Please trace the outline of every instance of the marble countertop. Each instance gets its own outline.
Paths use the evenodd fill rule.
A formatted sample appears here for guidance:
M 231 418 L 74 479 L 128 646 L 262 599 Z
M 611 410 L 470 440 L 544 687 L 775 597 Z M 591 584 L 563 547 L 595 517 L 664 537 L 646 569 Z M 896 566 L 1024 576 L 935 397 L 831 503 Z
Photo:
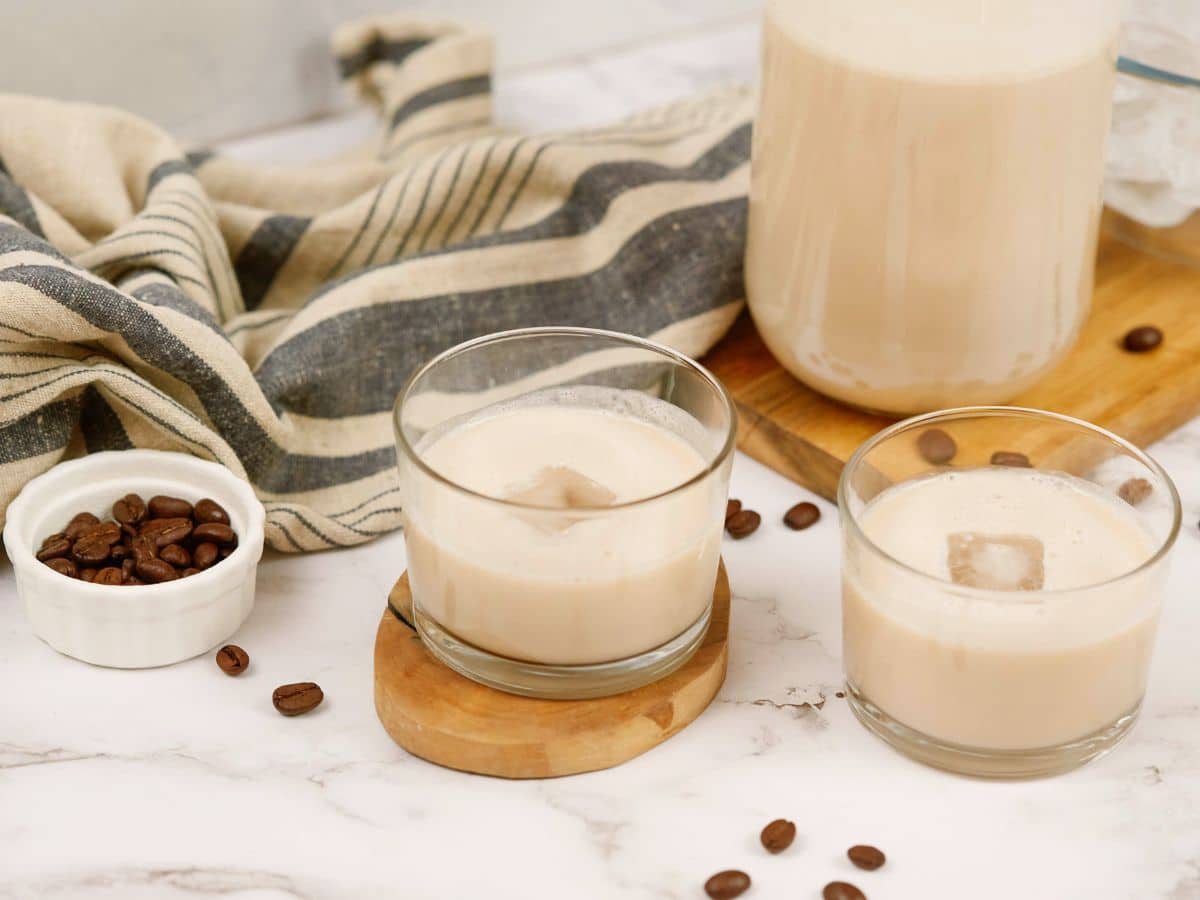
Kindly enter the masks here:
M 550 781 L 512 782 L 455 773 L 411 757 L 391 742 L 376 720 L 372 698 L 372 643 L 388 590 L 405 565 L 400 534 L 354 550 L 298 558 L 269 554 L 261 567 L 257 608 L 235 639 L 252 654 L 252 668 L 238 680 L 225 677 L 208 657 L 149 672 L 97 669 L 60 656 L 33 637 L 17 604 L 10 566 L 0 562 L 0 898 L 123 900 L 195 898 L 513 898 L 671 900 L 702 898 L 704 878 L 722 868 L 745 868 L 756 882 L 748 898 L 815 898 L 830 879 L 854 880 L 874 899 L 970 897 L 974 900 L 1077 898 L 1200 898 L 1200 609 L 1193 589 L 1200 576 L 1200 426 L 1198 419 L 1152 449 L 1180 486 L 1186 510 L 1147 702 L 1133 735 L 1111 755 L 1067 776 L 1028 782 L 990 783 L 951 776 L 911 763 L 865 732 L 836 693 L 840 679 L 838 528 L 832 505 L 815 528 L 796 534 L 773 523 L 807 492 L 741 455 L 737 458 L 731 493 L 764 515 L 757 534 L 724 547 L 734 593 L 729 677 L 716 702 L 698 721 L 664 745 L 614 770 Z M 597 120 L 725 78 L 750 78 L 755 64 L 754 27 L 737 24 L 672 42 L 501 80 L 497 105 L 510 124 L 553 127 Z M 327 692 L 325 705 L 307 717 L 284 719 L 270 705 L 276 684 L 315 679 Z M 798 823 L 798 842 L 783 856 L 769 858 L 756 844 L 762 824 L 781 815 Z M 352 118 L 306 130 L 309 152 L 343 142 L 364 125 Z M 888 866 L 874 874 L 854 871 L 843 854 L 854 843 L 873 843 L 888 853 Z M 281 144 L 264 137 L 231 147 L 243 155 L 269 155 L 294 141 L 295 130 Z

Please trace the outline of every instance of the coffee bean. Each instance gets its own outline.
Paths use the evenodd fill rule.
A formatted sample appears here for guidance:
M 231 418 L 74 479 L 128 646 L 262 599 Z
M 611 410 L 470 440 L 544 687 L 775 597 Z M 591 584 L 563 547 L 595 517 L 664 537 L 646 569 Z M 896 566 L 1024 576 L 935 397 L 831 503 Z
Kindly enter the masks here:
M 45 564 L 57 572 L 68 577 L 74 578 L 78 577 L 78 569 L 74 562 L 65 558 L 57 557 L 46 560 Z
M 95 515 L 86 512 L 82 512 L 75 515 L 70 521 L 64 531 L 67 537 L 73 540 L 77 539 L 85 531 L 89 528 L 99 523 L 99 519 Z
M 192 567 L 190 567 L 185 569 L 180 573 L 181 577 L 185 578 L 194 575 L 199 574 L 202 570 Z
M 158 551 L 156 541 L 152 535 L 139 535 L 132 540 L 130 546 L 134 559 L 140 562 L 145 559 L 153 559 L 158 557 Z
M 125 578 L 123 584 L 126 586 L 135 586 L 144 585 L 145 583 L 134 575 L 130 575 Z
M 94 579 L 94 583 L 108 585 L 119 585 L 123 583 L 124 579 L 124 575 L 121 568 L 109 566 L 99 570 Z
M 1124 336 L 1122 344 L 1125 350 L 1132 353 L 1143 353 L 1156 349 L 1163 341 L 1163 332 L 1156 327 L 1147 325 L 1133 328 Z
M 323 700 L 323 692 L 317 684 L 309 682 L 284 685 L 275 689 L 272 696 L 272 701 L 277 711 L 286 716 L 295 716 L 309 712 L 317 707 Z
M 764 848 L 772 854 L 778 854 L 791 846 L 796 835 L 796 827 L 794 823 L 785 819 L 777 819 L 765 826 L 760 835 L 760 840 Z
M 122 561 L 121 568 L 123 575 L 127 579 L 133 574 L 135 566 L 135 561 L 133 557 L 128 557 Z
M 936 465 L 944 464 L 953 459 L 957 451 L 957 444 L 948 433 L 938 428 L 931 428 L 923 431 L 917 439 L 917 448 L 922 457 L 927 461 Z
M 212 499 L 206 498 L 196 502 L 192 516 L 198 524 L 214 523 L 230 525 L 230 519 L 226 510 Z
M 138 527 L 132 524 L 124 523 L 120 525 L 123 535 L 123 540 L 131 541 L 138 536 Z
M 113 522 L 102 522 L 87 528 L 80 536 L 78 540 L 102 541 L 109 547 L 121 541 L 122 533 L 119 525 Z
M 157 495 L 148 500 L 148 508 L 151 518 L 167 519 L 184 518 L 190 518 L 193 513 L 192 504 L 180 498 L 161 495 Z
M 751 885 L 751 878 L 745 873 L 738 870 L 726 870 L 717 873 L 709 878 L 704 885 L 705 893 L 713 900 L 731 900 L 745 893 Z
M 93 582 L 98 572 L 97 568 L 89 567 L 86 567 L 79 569 L 79 578 L 86 582 Z
M 97 539 L 81 538 L 74 543 L 71 552 L 72 557 L 78 564 L 97 564 L 109 560 L 110 546 L 102 536 Z
M 185 548 L 177 544 L 169 544 L 161 549 L 159 553 L 159 558 L 178 568 L 187 568 L 191 566 L 192 560 L 191 556 Z
M 234 545 L 236 541 L 236 536 L 232 529 L 227 525 L 219 523 L 205 523 L 197 526 L 192 533 L 197 542 L 210 542 L 224 546 Z
M 158 583 L 177 579 L 178 575 L 173 567 L 168 563 L 160 559 L 148 558 L 138 560 L 135 566 L 135 571 L 142 580 L 151 583 Z
M 114 520 L 123 525 L 136 525 L 146 517 L 147 507 L 145 502 L 138 494 L 130 493 L 114 503 L 112 509 Z
M 742 509 L 742 501 L 735 499 L 729 499 L 726 506 L 725 517 L 726 521 Z
M 220 548 L 219 555 L 219 559 L 223 560 L 229 557 L 233 553 L 235 548 L 231 547 Z
M 823 889 L 822 894 L 823 900 L 866 900 L 866 895 L 854 885 L 844 882 L 837 881 L 827 884 Z
M 820 510 L 815 504 L 806 501 L 796 504 L 787 511 L 783 518 L 784 524 L 793 530 L 803 530 L 808 528 L 818 521 L 821 514 Z
M 218 548 L 216 544 L 209 542 L 204 542 L 197 545 L 193 553 L 193 563 L 195 567 L 201 570 L 207 569 L 217 561 L 218 553 Z
M 36 554 L 37 560 L 45 562 L 57 558 L 65 557 L 70 551 L 72 547 L 72 542 L 64 536 L 52 536 L 43 543 L 41 548 Z
M 216 661 L 221 670 L 227 675 L 236 676 L 245 671 L 249 664 L 248 654 L 239 646 L 230 644 L 222 647 L 216 653 Z
M 1119 496 L 1129 504 L 1136 506 L 1149 497 L 1153 490 L 1153 485 L 1145 478 L 1131 478 L 1122 483 L 1118 491 Z
M 847 850 L 847 856 L 854 865 L 861 869 L 873 871 L 884 865 L 886 861 L 886 856 L 881 850 L 869 845 L 855 845 Z
M 760 514 L 754 511 L 742 509 L 725 521 L 725 528 L 730 537 L 740 540 L 750 535 L 759 527 L 761 520 Z
M 150 520 L 142 526 L 141 536 L 151 537 L 155 542 L 156 546 L 161 549 L 169 544 L 177 543 L 185 539 L 192 534 L 193 526 L 190 519 L 181 517 L 175 518 L 158 518 Z
M 1029 457 L 1022 453 L 1009 451 L 995 451 L 990 458 L 990 464 L 996 466 L 1019 467 L 1030 468 L 1031 464 Z
M 127 558 L 131 556 L 131 550 L 126 544 L 119 543 L 112 546 L 110 553 L 111 559 L 115 562 L 122 562 Z

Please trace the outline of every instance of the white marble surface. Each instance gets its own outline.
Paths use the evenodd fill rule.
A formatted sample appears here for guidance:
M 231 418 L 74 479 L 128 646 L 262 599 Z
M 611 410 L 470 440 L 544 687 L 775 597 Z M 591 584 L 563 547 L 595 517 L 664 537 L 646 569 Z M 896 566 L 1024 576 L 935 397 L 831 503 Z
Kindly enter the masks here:
M 759 533 L 724 548 L 735 594 L 729 678 L 713 708 L 669 743 L 615 770 L 553 781 L 515 783 L 448 772 L 411 757 L 392 744 L 374 718 L 370 648 L 388 588 L 405 564 L 398 534 L 356 550 L 300 558 L 270 555 L 261 567 L 258 607 L 237 637 L 254 661 L 241 679 L 225 678 L 209 658 L 142 673 L 96 669 L 59 656 L 34 638 L 19 611 L 7 562 L 0 565 L 0 897 L 96 900 L 342 898 L 569 900 L 692 900 L 713 870 L 739 866 L 754 875 L 751 898 L 815 898 L 831 879 L 855 880 L 873 900 L 970 897 L 974 900 L 1186 900 L 1200 897 L 1200 619 L 1194 585 L 1200 577 L 1200 424 L 1197 420 L 1153 449 L 1178 482 L 1187 509 L 1147 703 L 1133 736 L 1110 756 L 1070 775 L 1027 783 L 990 783 L 948 776 L 907 761 L 864 732 L 835 693 L 840 675 L 837 523 L 831 505 L 815 528 L 797 535 L 776 524 L 781 513 L 806 493 L 745 457 L 737 458 L 732 492 L 765 516 Z M 555 125 L 589 110 L 600 117 L 634 106 L 664 83 L 681 90 L 752 65 L 752 33 L 735 30 L 524 77 L 524 87 L 500 84 L 521 123 Z M 322 683 L 328 699 L 314 715 L 286 720 L 272 710 L 269 693 L 279 683 L 309 679 Z M 795 819 L 800 835 L 791 852 L 770 858 L 757 847 L 757 830 L 777 815 Z M 887 867 L 860 874 L 843 859 L 846 846 L 874 842 L 890 855 Z M 353 122 L 331 125 L 324 139 L 333 144 L 355 132 Z M 270 155 L 281 148 L 261 142 L 238 149 L 245 155 Z M 653 78 L 638 78 L 637 66 L 659 66 Z

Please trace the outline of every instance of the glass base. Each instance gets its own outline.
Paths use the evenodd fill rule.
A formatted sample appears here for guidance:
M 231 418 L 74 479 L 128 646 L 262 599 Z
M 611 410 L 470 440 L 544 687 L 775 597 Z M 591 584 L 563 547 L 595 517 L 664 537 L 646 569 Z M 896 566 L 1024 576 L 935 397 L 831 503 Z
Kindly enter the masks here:
M 695 622 L 673 640 L 639 655 L 609 662 L 583 665 L 546 665 L 499 656 L 465 642 L 441 626 L 413 603 L 413 624 L 427 649 L 441 662 L 458 673 L 481 684 L 512 694 L 543 699 L 579 700 L 597 698 L 625 692 L 662 679 L 684 665 L 700 647 L 707 632 L 712 612 L 711 603 Z
M 877 707 L 851 684 L 846 682 L 847 701 L 858 720 L 870 731 L 898 750 L 916 761 L 957 774 L 994 779 L 1013 779 L 1042 777 L 1067 772 L 1105 754 L 1118 744 L 1132 729 L 1140 709 L 1140 704 L 1108 726 L 1089 735 L 1062 745 L 1024 750 L 989 750 L 945 742 L 917 731 L 893 719 Z

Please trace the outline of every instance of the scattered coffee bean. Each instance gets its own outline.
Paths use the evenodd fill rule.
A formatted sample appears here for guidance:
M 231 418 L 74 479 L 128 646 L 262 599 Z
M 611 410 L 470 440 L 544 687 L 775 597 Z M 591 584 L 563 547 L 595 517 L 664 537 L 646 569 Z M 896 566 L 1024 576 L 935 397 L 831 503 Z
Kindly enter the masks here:
M 40 561 L 46 562 L 53 559 L 64 557 L 70 552 L 72 545 L 71 541 L 64 536 L 54 535 L 47 539 L 37 553 L 36 558 Z
M 201 542 L 211 542 L 223 546 L 236 545 L 236 536 L 231 527 L 220 523 L 205 523 L 195 527 L 193 534 L 196 541 Z
M 742 509 L 742 504 L 740 500 L 734 499 L 728 499 L 727 502 L 725 516 L 726 521 Z
M 836 692 L 835 693 L 835 697 L 839 699 L 844 699 L 846 694 L 842 691 L 838 691 Z
M 917 440 L 917 447 L 919 452 L 924 459 L 934 465 L 942 465 L 953 459 L 957 451 L 957 444 L 948 433 L 938 428 L 930 428 L 922 432 Z
M 822 892 L 823 900 L 866 900 L 865 894 L 855 886 L 846 882 L 837 881 L 829 883 L 825 886 Z
M 193 553 L 192 560 L 194 566 L 198 569 L 203 570 L 208 568 L 214 564 L 217 560 L 219 551 L 217 545 L 210 542 L 205 542 L 197 545 Z
M 783 523 L 793 530 L 804 530 L 816 523 L 820 518 L 821 514 L 820 510 L 815 504 L 805 501 L 795 505 L 786 512 L 783 518 Z
M 78 571 L 75 563 L 68 559 L 60 557 L 57 557 L 46 560 L 46 563 L 49 567 L 62 574 L 73 578 L 78 577 Z
M 73 541 L 80 537 L 85 530 L 99 523 L 99 518 L 90 513 L 82 512 L 75 515 L 70 521 L 64 531 L 65 535 Z
M 137 525 L 146 517 L 147 507 L 145 502 L 138 494 L 130 493 L 113 504 L 112 512 L 115 520 L 122 525 Z
M 1136 506 L 1149 497 L 1153 490 L 1152 484 L 1145 478 L 1131 478 L 1122 483 L 1118 491 L 1119 496 L 1129 504 Z
M 991 465 L 1000 466 L 1019 467 L 1030 468 L 1031 464 L 1029 457 L 1022 453 L 1009 451 L 995 451 L 990 458 Z
M 871 871 L 878 869 L 886 863 L 886 855 L 877 848 L 869 845 L 855 845 L 847 850 L 847 855 L 851 862 L 858 868 Z
M 147 583 L 158 583 L 178 579 L 178 573 L 170 564 L 160 559 L 149 558 L 136 561 L 135 570 L 138 577 Z
M 205 498 L 196 503 L 193 512 L 193 517 L 198 524 L 215 523 L 229 525 L 230 519 L 225 509 L 211 499 Z
M 249 664 L 248 654 L 240 647 L 236 645 L 225 645 L 216 652 L 216 661 L 218 665 L 225 674 L 231 676 L 236 676 L 245 671 Z
M 1125 350 L 1132 353 L 1144 353 L 1155 349 L 1163 342 L 1163 332 L 1156 327 L 1147 325 L 1133 328 L 1124 336 L 1122 344 Z
M 777 819 L 765 826 L 760 835 L 760 840 L 764 848 L 772 854 L 778 854 L 791 846 L 796 836 L 796 827 L 793 822 L 783 819 Z
M 730 537 L 740 540 L 754 533 L 758 528 L 761 522 L 760 514 L 751 510 L 742 509 L 727 519 L 725 523 L 725 528 Z
M 124 574 L 122 569 L 110 566 L 100 569 L 97 573 L 94 579 L 94 583 L 106 585 L 121 585 L 124 580 Z
M 286 716 L 294 716 L 307 713 L 316 708 L 323 700 L 323 692 L 317 684 L 309 682 L 282 685 L 273 691 L 272 701 L 277 711 Z
M 183 547 L 176 543 L 172 543 L 162 548 L 159 554 L 160 559 L 178 568 L 183 569 L 190 568 L 192 563 L 191 554 Z
M 746 873 L 738 870 L 725 870 L 715 874 L 708 879 L 704 886 L 705 893 L 713 900 L 730 900 L 740 896 L 748 890 L 751 884 L 751 879 Z
M 182 518 L 191 518 L 193 514 L 192 504 L 180 498 L 161 495 L 156 495 L 149 500 L 148 505 L 149 515 L 153 518 L 167 519 Z

